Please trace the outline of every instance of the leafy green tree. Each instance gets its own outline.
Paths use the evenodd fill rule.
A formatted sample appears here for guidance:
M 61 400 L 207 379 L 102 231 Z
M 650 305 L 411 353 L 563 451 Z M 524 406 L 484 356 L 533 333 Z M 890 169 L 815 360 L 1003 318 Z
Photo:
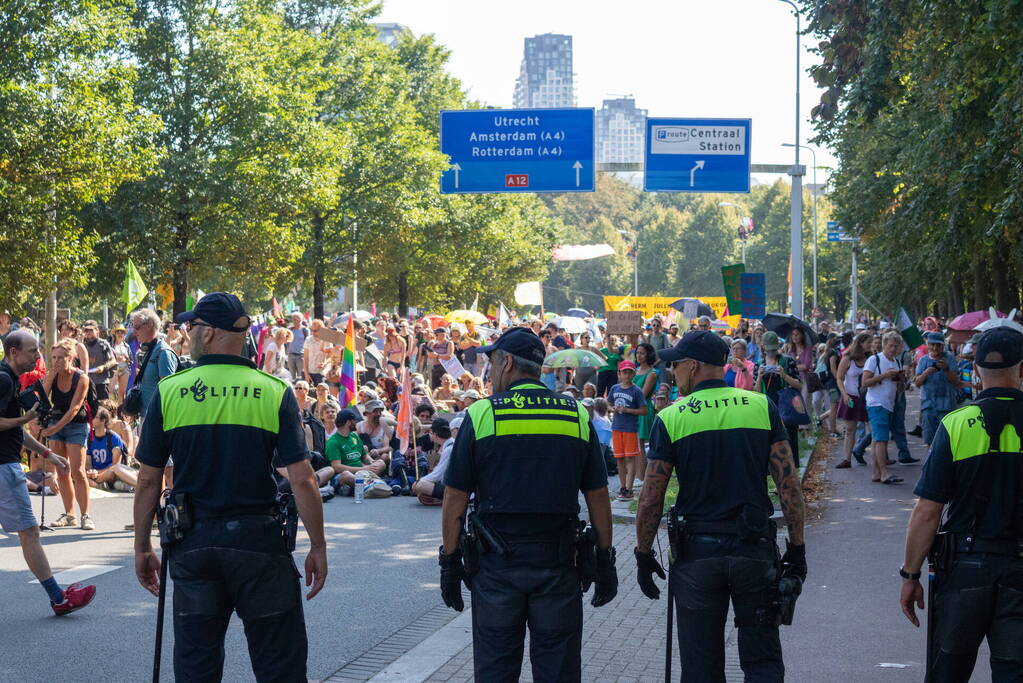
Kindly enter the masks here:
M 85 285 L 94 259 L 91 248 L 97 237 L 79 221 L 79 212 L 85 204 L 109 195 L 123 181 L 139 177 L 155 161 L 150 142 L 159 122 L 132 101 L 135 68 L 119 58 L 124 46 L 131 39 L 130 4 L 119 0 L 96 0 L 87 4 L 65 0 L 41 3 L 28 0 L 9 0 L 0 7 L 0 227 L 0 246 L 6 261 L 0 276 L 0 308 L 20 309 L 27 300 L 43 298 L 56 284 Z

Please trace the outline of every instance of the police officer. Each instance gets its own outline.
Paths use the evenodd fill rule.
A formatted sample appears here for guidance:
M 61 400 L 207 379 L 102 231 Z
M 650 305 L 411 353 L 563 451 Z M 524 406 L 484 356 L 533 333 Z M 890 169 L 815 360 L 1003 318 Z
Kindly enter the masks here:
M 172 452 L 176 466 L 173 499 L 190 514 L 191 524 L 170 551 L 170 574 L 174 582 L 174 678 L 185 681 L 219 681 L 223 672 L 225 634 L 232 611 L 236 611 L 245 628 L 254 675 L 258 681 L 306 681 L 307 644 L 298 573 L 287 547 L 275 505 L 276 489 L 270 463 L 275 453 L 287 471 L 299 512 L 312 544 L 304 566 L 309 600 L 323 588 L 327 567 L 320 495 L 309 460 L 295 396 L 286 382 L 260 371 L 241 354 L 250 320 L 236 296 L 216 292 L 205 295 L 193 309 L 176 317 L 188 331 L 195 367 L 162 379 L 146 416 L 137 455 L 141 464 L 134 506 L 136 570 L 140 583 L 156 596 L 160 589 L 160 561 L 151 548 L 150 531 L 161 490 L 163 468 Z
M 530 654 L 534 681 L 577 681 L 581 680 L 582 588 L 577 549 L 579 491 L 584 494 L 596 538 L 596 573 L 593 606 L 600 606 L 615 598 L 617 587 L 607 476 L 597 437 L 591 427 L 585 407 L 574 399 L 549 391 L 538 381 L 545 353 L 541 340 L 528 328 L 510 328 L 491 345 L 478 349 L 489 357 L 493 395 L 467 408 L 446 472 L 443 505 L 443 545 L 440 550 L 442 596 L 446 605 L 461 612 L 463 606 L 460 584 L 464 579 L 472 594 L 475 678 L 479 681 L 519 681 L 526 625 L 530 628 Z M 468 543 L 464 556 L 459 543 L 470 496 L 475 493 L 474 512 L 470 515 L 473 543 Z
M 764 395 L 726 386 L 723 375 L 729 349 L 720 337 L 709 331 L 690 331 L 673 347 L 658 352 L 661 359 L 670 364 L 681 399 L 659 412 L 652 428 L 647 470 L 636 519 L 638 582 L 645 596 L 658 600 L 660 592 L 653 579 L 654 572 L 664 579 L 665 573 L 651 549 L 662 513 L 664 495 L 673 469 L 678 472 L 679 491 L 674 511 L 679 517 L 669 580 L 678 618 L 678 637 L 683 681 L 724 681 L 724 627 L 730 599 L 735 613 L 741 665 L 747 681 L 782 681 L 785 675 L 779 638 L 778 583 L 782 575 L 805 579 L 806 567 L 803 540 L 804 509 L 800 483 L 785 427 L 774 404 Z M 769 473 L 775 480 L 789 532 L 788 549 L 779 564 L 772 505 L 765 482 Z
M 984 387 L 973 403 L 946 414 L 936 432 L 915 493 L 919 498 L 908 524 L 900 600 L 903 612 L 916 627 L 920 625 L 913 606 L 925 607 L 920 577 L 923 560 L 933 546 L 929 562 L 936 573 L 930 608 L 928 682 L 967 682 L 971 677 L 980 643 L 987 636 L 993 681 L 1023 681 L 1023 447 L 1023 392 L 1019 391 L 1023 377 L 1023 333 L 1005 326 L 985 331 L 976 346 L 974 365 Z M 936 535 L 947 504 L 941 533 Z

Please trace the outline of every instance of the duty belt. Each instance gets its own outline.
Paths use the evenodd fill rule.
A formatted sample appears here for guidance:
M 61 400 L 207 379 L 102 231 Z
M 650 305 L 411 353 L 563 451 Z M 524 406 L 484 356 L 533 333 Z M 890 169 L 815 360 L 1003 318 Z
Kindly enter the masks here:
M 988 553 L 1023 558 L 1023 541 L 980 539 L 964 536 L 956 538 L 955 549 L 957 553 Z
M 245 516 L 273 516 L 277 514 L 277 507 L 270 505 L 255 505 L 253 506 L 237 506 L 229 508 L 217 509 L 194 507 L 193 515 L 196 520 L 229 518 Z
M 709 534 L 738 535 L 737 526 L 735 520 L 717 521 L 694 521 L 686 520 L 685 525 L 685 531 L 690 534 Z

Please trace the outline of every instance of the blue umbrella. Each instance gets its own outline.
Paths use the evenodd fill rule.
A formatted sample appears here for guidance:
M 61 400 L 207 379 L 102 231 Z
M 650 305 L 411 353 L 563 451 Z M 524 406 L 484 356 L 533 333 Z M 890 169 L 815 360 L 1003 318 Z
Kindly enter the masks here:
M 570 308 L 566 313 L 567 316 L 575 317 L 580 318 L 585 318 L 590 317 L 590 313 L 584 309 L 578 308 Z

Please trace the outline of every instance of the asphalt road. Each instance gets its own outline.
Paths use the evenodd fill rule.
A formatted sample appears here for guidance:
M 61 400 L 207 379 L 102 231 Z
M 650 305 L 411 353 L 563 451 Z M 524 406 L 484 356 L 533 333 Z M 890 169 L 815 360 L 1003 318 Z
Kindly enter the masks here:
M 131 519 L 131 494 L 108 494 L 92 501 L 92 513 L 98 527 L 94 532 L 69 529 L 44 532 L 44 546 L 55 573 L 84 565 L 109 565 L 117 568 L 87 580 L 99 589 L 92 605 L 67 617 L 54 618 L 45 595 L 24 564 L 16 537 L 0 534 L 0 595 L 4 596 L 0 658 L 0 680 L 97 682 L 150 680 L 157 600 L 139 586 L 134 574 L 132 533 L 122 529 Z M 308 678 L 324 679 L 350 660 L 440 603 L 436 555 L 440 540 L 440 507 L 421 507 L 414 497 L 370 500 L 358 506 L 352 498 L 336 498 L 324 505 L 329 571 L 325 589 L 305 607 L 310 648 Z M 253 681 L 241 622 L 234 618 L 226 642 L 225 681 Z M 173 639 L 168 608 L 164 643 L 163 680 L 171 680 Z M 61 510 L 58 496 L 46 498 L 46 519 L 51 522 Z M 301 570 L 307 544 L 301 529 L 296 560 Z M 33 495 L 33 506 L 38 518 L 41 500 Z

